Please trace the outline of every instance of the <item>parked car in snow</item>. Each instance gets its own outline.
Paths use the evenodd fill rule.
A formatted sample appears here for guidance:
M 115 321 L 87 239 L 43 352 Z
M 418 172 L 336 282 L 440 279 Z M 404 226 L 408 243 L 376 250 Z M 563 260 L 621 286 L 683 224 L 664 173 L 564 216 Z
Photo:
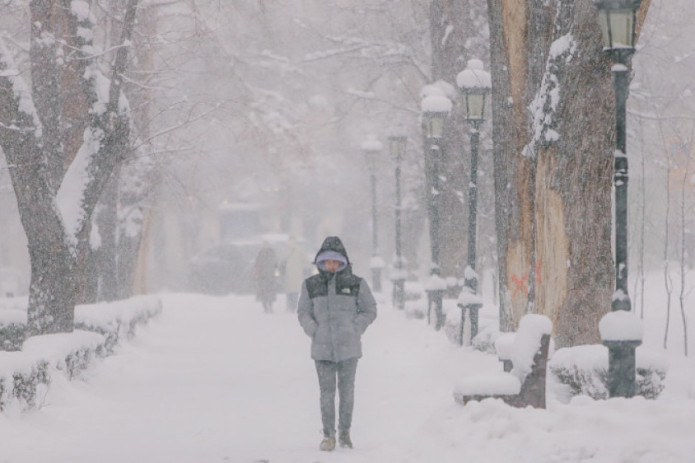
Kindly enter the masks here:
M 189 264 L 189 283 L 193 291 L 209 294 L 221 295 L 231 293 L 243 293 L 252 292 L 253 288 L 252 273 L 253 261 L 249 262 L 239 246 L 232 244 L 222 244 L 207 249 L 193 257 Z
M 279 261 L 284 253 L 284 248 L 290 236 L 283 234 L 265 234 L 252 239 L 236 241 L 213 246 L 201 252 L 192 258 L 189 263 L 189 281 L 191 290 L 207 294 L 222 295 L 231 293 L 240 294 L 254 294 L 255 290 L 253 273 L 255 260 L 265 240 L 273 247 Z M 282 287 L 280 269 L 278 269 L 277 276 L 278 280 L 277 285 L 279 292 Z

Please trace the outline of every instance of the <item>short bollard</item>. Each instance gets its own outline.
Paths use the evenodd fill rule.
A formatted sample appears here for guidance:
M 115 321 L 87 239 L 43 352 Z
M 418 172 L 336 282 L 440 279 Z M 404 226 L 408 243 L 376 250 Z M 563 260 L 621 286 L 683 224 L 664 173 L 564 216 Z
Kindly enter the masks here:
M 636 347 L 640 345 L 642 341 L 603 341 L 603 344 L 608 348 L 609 354 L 608 388 L 610 397 L 621 397 L 630 398 L 634 396 L 636 391 Z
M 395 259 L 390 277 L 392 284 L 392 304 L 400 310 L 404 310 L 405 300 L 405 282 L 407 278 L 406 263 L 406 259 L 402 257 Z
M 433 312 L 435 316 L 435 330 L 439 330 L 445 325 L 445 319 L 442 300 L 447 288 L 446 282 L 439 274 L 439 268 L 433 265 L 429 277 L 425 280 L 424 285 L 428 300 L 428 307 L 427 318 L 428 324 L 432 323 L 431 317 Z
M 372 275 L 372 290 L 375 292 L 381 292 L 382 288 L 381 279 L 382 270 L 384 267 L 384 261 L 380 257 L 375 255 L 372 258 L 370 262 L 370 267 Z
M 608 349 L 609 355 L 608 388 L 610 397 L 622 397 L 629 398 L 634 396 L 636 392 L 636 347 L 642 343 L 642 323 L 633 313 L 623 310 L 615 310 L 603 316 L 599 324 L 599 329 L 603 343 Z
M 459 339 L 462 346 L 464 345 L 464 338 L 465 324 L 466 312 L 468 312 L 471 325 L 470 330 L 470 338 L 471 344 L 478 332 L 478 312 L 482 307 L 482 303 L 470 303 L 464 304 L 458 303 L 457 305 L 461 310 L 460 334 Z
M 466 278 L 465 283 L 461 291 L 457 301 L 457 305 L 461 310 L 460 343 L 460 345 L 464 345 L 464 331 L 466 310 L 468 311 L 470 323 L 471 323 L 470 334 L 471 343 L 477 334 L 478 330 L 479 311 L 482 307 L 483 303 L 482 299 L 477 293 L 477 275 L 472 278 Z
M 429 324 L 433 323 L 431 319 L 433 313 L 435 318 L 434 322 L 435 326 L 435 330 L 441 329 L 444 324 L 443 304 L 442 299 L 445 291 L 440 289 L 427 289 L 426 291 L 428 299 L 428 312 L 427 319 Z

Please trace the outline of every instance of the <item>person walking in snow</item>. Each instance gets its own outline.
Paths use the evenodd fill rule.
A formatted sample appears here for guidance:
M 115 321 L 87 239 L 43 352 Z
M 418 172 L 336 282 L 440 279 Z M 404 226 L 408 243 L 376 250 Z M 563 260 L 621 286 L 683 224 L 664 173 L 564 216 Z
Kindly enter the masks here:
M 271 313 L 273 303 L 276 297 L 276 281 L 277 259 L 276 255 L 269 243 L 264 242 L 256 258 L 254 265 L 254 277 L 256 292 L 256 296 L 257 300 L 261 301 L 265 313 Z
M 305 261 L 308 265 L 309 260 L 304 252 L 298 244 L 295 237 L 290 237 L 287 248 L 282 258 L 281 268 L 283 269 L 284 290 L 286 295 L 286 304 L 287 310 L 293 312 L 296 310 L 298 301 L 298 293 L 304 277 L 304 269 Z
M 324 437 L 320 445 L 322 451 L 332 451 L 336 444 L 335 413 L 336 384 L 339 395 L 338 441 L 341 447 L 353 448 L 350 433 L 354 403 L 354 385 L 357 363 L 362 354 L 361 345 L 361 336 L 377 316 L 376 302 L 366 281 L 352 273 L 351 266 L 345 247 L 338 237 L 330 236 L 325 239 L 314 260 L 319 273 L 308 278 L 302 284 L 298 305 L 298 320 L 305 333 L 312 338 L 311 355 L 315 362 L 320 388 L 320 404 Z

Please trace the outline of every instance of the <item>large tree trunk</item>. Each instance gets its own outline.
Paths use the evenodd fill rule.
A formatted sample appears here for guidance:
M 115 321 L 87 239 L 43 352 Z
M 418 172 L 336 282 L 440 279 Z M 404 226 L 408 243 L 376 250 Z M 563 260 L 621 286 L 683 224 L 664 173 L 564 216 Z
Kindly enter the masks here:
M 530 266 L 532 245 L 531 206 L 528 180 L 534 165 L 529 158 L 521 155 L 528 140 L 528 126 L 525 109 L 530 99 L 526 96 L 527 64 L 523 51 L 527 22 L 525 7 L 517 2 L 506 2 L 502 0 L 488 0 L 490 32 L 492 90 L 493 149 L 495 188 L 495 219 L 498 247 L 500 327 L 501 331 L 511 331 L 516 327 L 516 322 L 525 311 L 528 299 L 528 270 Z
M 119 287 L 117 275 L 117 256 L 116 252 L 117 246 L 118 212 L 118 185 L 119 177 L 118 173 L 119 169 L 115 172 L 100 199 L 99 206 L 95 214 L 94 222 L 99 236 L 99 245 L 96 249 L 92 249 L 92 261 L 94 265 L 94 281 L 96 285 L 94 295 L 94 301 L 113 301 L 119 298 Z
M 599 342 L 598 321 L 611 307 L 613 272 L 611 245 L 611 190 L 615 124 L 613 87 L 611 81 L 611 62 L 604 52 L 596 19 L 597 12 L 591 0 L 568 0 L 519 2 L 512 0 L 489 0 L 493 72 L 493 96 L 498 244 L 500 259 L 501 329 L 511 330 L 522 314 L 529 310 L 548 315 L 554 322 L 557 344 L 563 346 Z
M 29 299 L 28 334 L 60 332 L 69 332 L 73 329 L 75 286 L 73 271 L 76 257 L 68 244 L 60 216 L 54 206 L 52 192 L 45 172 L 46 164 L 41 161 L 43 152 L 39 144 L 31 115 L 20 111 L 20 101 L 15 98 L 3 79 L 0 83 L 0 106 L 9 114 L 15 114 L 11 124 L 0 123 L 0 138 L 10 172 L 11 180 L 16 193 L 21 222 L 26 232 L 32 272 Z M 6 70 L 0 59 L 0 72 Z

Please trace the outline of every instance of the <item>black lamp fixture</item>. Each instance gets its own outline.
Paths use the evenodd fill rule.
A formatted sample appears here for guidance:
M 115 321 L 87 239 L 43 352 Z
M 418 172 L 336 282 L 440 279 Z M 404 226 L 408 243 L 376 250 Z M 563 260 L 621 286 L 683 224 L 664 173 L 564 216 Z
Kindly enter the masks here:
M 474 126 L 478 125 L 484 121 L 486 100 L 491 90 L 491 77 L 489 73 L 484 70 L 483 62 L 477 59 L 472 59 L 467 62 L 467 67 L 457 75 L 457 85 L 464 98 L 464 105 L 466 113 L 466 120 Z
M 405 153 L 407 142 L 407 135 L 399 128 L 394 128 L 388 138 L 389 142 L 389 151 L 391 155 L 398 164 L 403 160 Z
M 433 140 L 441 140 L 444 135 L 444 130 L 445 122 L 451 111 L 452 104 L 450 99 L 443 95 L 434 94 L 424 97 L 421 102 L 421 109 L 423 117 L 424 130 L 427 138 Z
M 634 47 L 636 35 L 636 13 L 640 6 L 642 0 L 593 0 L 599 14 L 598 17 L 599 23 L 603 36 L 604 50 L 608 51 L 613 55 L 617 62 L 624 64 L 624 59 L 635 51 Z
M 382 150 L 382 145 L 380 141 L 373 136 L 369 135 L 361 144 L 361 148 L 365 156 L 365 160 L 368 168 L 370 172 L 375 172 L 379 160 L 379 156 Z

